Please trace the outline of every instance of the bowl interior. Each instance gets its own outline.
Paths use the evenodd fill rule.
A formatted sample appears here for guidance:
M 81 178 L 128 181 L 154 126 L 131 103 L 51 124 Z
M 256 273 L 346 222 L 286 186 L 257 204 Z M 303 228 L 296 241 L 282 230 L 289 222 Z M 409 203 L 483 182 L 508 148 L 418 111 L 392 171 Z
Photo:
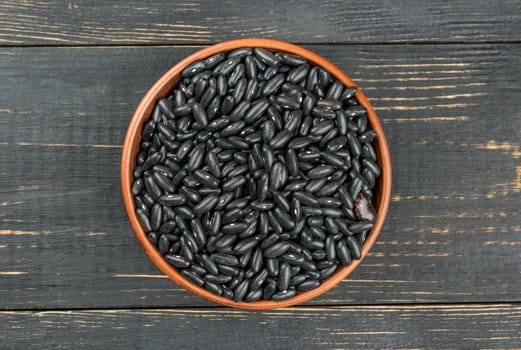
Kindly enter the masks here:
M 123 197 L 128 217 L 132 227 L 138 240 L 147 254 L 160 269 L 175 282 L 195 294 L 213 302 L 232 307 L 253 310 L 270 309 L 289 306 L 305 302 L 322 294 L 329 290 L 348 276 L 360 263 L 370 250 L 381 230 L 388 208 L 391 191 L 391 168 L 390 157 L 387 142 L 381 125 L 372 107 L 361 90 L 357 90 L 355 97 L 367 110 L 368 124 L 378 134 L 373 142 L 377 153 L 377 160 L 382 172 L 374 191 L 374 205 L 377 212 L 377 220 L 362 247 L 362 259 L 352 261 L 351 265 L 339 267 L 332 276 L 322 281 L 318 288 L 300 293 L 293 297 L 282 301 L 235 302 L 226 298 L 218 296 L 194 284 L 185 278 L 173 267 L 167 263 L 156 248 L 148 239 L 137 218 L 135 205 L 131 191 L 131 187 L 133 180 L 133 170 L 136 165 L 136 158 L 139 151 L 143 126 L 148 120 L 158 100 L 167 96 L 179 81 L 181 71 L 190 64 L 218 53 L 226 52 L 243 47 L 258 47 L 300 55 L 315 65 L 322 67 L 346 86 L 357 86 L 350 78 L 335 65 L 319 55 L 298 46 L 283 42 L 265 39 L 241 39 L 221 43 L 196 52 L 181 61 L 164 74 L 147 93 L 138 106 L 130 122 L 125 138 L 122 155 L 121 170 L 121 181 Z

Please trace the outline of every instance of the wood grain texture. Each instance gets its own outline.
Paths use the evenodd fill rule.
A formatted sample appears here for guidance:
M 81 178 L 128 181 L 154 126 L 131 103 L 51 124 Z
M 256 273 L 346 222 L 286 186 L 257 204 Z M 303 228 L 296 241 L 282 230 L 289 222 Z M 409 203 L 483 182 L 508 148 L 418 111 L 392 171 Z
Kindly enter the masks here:
M 119 1 L 60 1 L 54 0 L 36 1 L 3 0 L 0 5 L 0 44 L 9 45 L 146 44 L 209 43 L 245 37 L 267 37 L 302 43 L 359 43 L 364 42 L 517 41 L 521 39 L 521 3 L 515 0 L 499 1 L 415 1 L 368 1 L 362 2 L 330 0 L 318 3 L 312 0 L 288 1 L 225 1 L 217 3 L 210 0 L 163 1 L 145 2 L 139 0 Z
M 382 303 L 520 301 L 519 281 L 521 270 L 520 218 L 521 214 L 521 105 L 520 96 L 521 64 L 520 45 L 452 45 L 308 46 L 343 68 L 365 91 L 383 122 L 389 140 L 395 176 L 393 199 L 386 225 L 372 253 L 351 278 L 313 303 L 318 304 L 377 304 Z M 134 238 L 124 214 L 119 187 L 119 159 L 124 132 L 133 110 L 145 92 L 164 71 L 195 48 L 184 47 L 130 48 L 4 48 L 0 50 L 0 216 L 0 309 L 135 307 L 210 305 L 182 290 L 161 275 L 144 254 Z
M 291 308 L 279 311 L 261 312 L 248 312 L 225 309 L 181 309 L 49 311 L 40 312 L 0 312 L 0 339 L 4 348 L 40 349 L 45 348 L 132 349 L 245 349 L 376 349 L 519 349 L 521 345 L 521 307 L 517 305 L 495 305 L 450 306 L 334 307 L 328 309 L 312 308 Z

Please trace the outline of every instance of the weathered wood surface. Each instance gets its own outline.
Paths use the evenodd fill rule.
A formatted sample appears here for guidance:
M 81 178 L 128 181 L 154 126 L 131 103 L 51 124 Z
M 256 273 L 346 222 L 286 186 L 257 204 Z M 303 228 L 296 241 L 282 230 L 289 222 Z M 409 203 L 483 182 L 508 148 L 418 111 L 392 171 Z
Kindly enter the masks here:
M 326 308 L 295 308 L 265 312 L 248 312 L 225 309 L 167 309 L 54 311 L 32 312 L 0 312 L 0 338 L 3 344 L 13 344 L 16 349 L 66 348 L 85 349 L 306 349 L 468 349 L 519 349 L 521 345 L 521 309 L 520 305 L 488 304 L 478 305 L 336 307 Z
M 142 44 L 209 43 L 243 37 L 271 37 L 289 41 L 304 43 L 418 42 L 507 41 L 517 41 L 521 39 L 520 2 L 516 0 L 496 1 L 445 1 L 441 0 L 427 1 L 319 1 L 310 0 L 272 1 L 267 0 L 251 1 L 228 1 L 220 3 L 210 0 L 166 1 L 144 2 L 140 0 L 118 1 L 59 1 L 55 0 L 35 1 L 3 0 L 0 4 L 0 45 Z
M 394 171 L 393 197 L 386 225 L 377 245 L 362 266 L 344 283 L 310 304 L 381 304 L 437 302 L 520 302 L 521 252 L 521 154 L 520 45 L 507 44 L 453 45 L 308 46 L 337 64 L 362 86 L 384 123 L 390 145 Z M 183 307 L 211 305 L 187 293 L 162 276 L 138 246 L 124 213 L 119 186 L 119 159 L 125 130 L 134 108 L 147 89 L 168 68 L 197 47 L 125 48 L 1 48 L 0 53 L 0 256 L 0 309 Z M 377 312 L 363 323 L 352 322 L 357 308 L 345 311 L 341 329 L 365 331 L 366 325 L 385 324 Z M 148 311 L 124 312 L 122 324 L 131 329 L 146 321 Z M 41 325 L 39 314 L 3 314 L 0 318 L 10 317 L 36 327 Z M 413 331 L 403 343 L 428 347 L 429 341 L 447 337 L 445 332 L 422 340 Z M 422 327 L 431 327 L 430 313 L 411 311 L 413 316 L 399 327 L 423 321 Z M 52 322 L 74 323 L 74 313 L 51 313 Z M 484 337 L 470 321 L 462 326 L 469 337 Z M 386 347 L 399 346 L 402 335 L 384 335 Z M 102 329 L 99 337 L 89 334 L 89 341 L 100 343 L 113 335 Z M 456 320 L 449 318 L 446 332 L 457 336 Z M 231 311 L 220 329 L 233 329 Z M 163 339 L 167 331 L 175 327 L 160 328 L 157 339 Z M 320 332 L 316 342 L 329 340 L 329 333 Z M 98 312 L 81 316 L 97 323 Z M 83 339 L 81 324 L 76 324 L 79 339 Z M 256 324 L 263 316 L 247 316 Z M 10 330 L 22 338 L 27 331 Z M 139 334 L 130 331 L 128 342 Z M 323 311 L 332 318 L 336 311 L 332 310 Z M 492 320 L 503 319 L 500 312 Z M 444 317 L 434 315 L 435 323 Z

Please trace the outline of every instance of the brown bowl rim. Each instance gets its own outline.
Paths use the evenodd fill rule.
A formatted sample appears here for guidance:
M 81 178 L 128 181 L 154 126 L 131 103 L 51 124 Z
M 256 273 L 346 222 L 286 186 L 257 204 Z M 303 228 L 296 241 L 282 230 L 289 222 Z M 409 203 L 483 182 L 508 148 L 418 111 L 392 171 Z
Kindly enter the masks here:
M 123 198 L 127 214 L 133 230 L 139 242 L 149 257 L 160 270 L 176 283 L 191 292 L 207 300 L 230 307 L 251 310 L 266 310 L 296 305 L 310 300 L 328 291 L 338 284 L 348 276 L 357 268 L 370 251 L 381 231 L 388 209 L 391 193 L 392 173 L 390 156 L 387 141 L 381 124 L 373 108 L 360 88 L 338 67 L 320 55 L 296 45 L 285 42 L 269 39 L 250 38 L 227 41 L 198 50 L 180 61 L 166 72 L 152 87 L 143 98 L 136 109 L 128 126 L 123 146 L 121 164 L 121 182 Z M 376 145 L 377 159 L 382 171 L 378 184 L 379 188 L 376 196 L 377 220 L 362 247 L 362 259 L 352 261 L 351 265 L 339 267 L 333 275 L 322 281 L 319 287 L 312 290 L 300 293 L 293 297 L 282 301 L 275 301 L 237 302 L 214 294 L 184 278 L 176 269 L 167 263 L 153 244 L 149 241 L 138 220 L 135 210 L 135 206 L 131 190 L 136 157 L 141 140 L 141 131 L 144 124 L 148 119 L 158 99 L 165 97 L 178 82 L 182 70 L 192 63 L 218 53 L 230 51 L 242 47 L 257 47 L 300 55 L 317 66 L 321 66 L 346 86 L 358 88 L 355 97 L 361 105 L 367 108 L 368 124 L 377 132 Z

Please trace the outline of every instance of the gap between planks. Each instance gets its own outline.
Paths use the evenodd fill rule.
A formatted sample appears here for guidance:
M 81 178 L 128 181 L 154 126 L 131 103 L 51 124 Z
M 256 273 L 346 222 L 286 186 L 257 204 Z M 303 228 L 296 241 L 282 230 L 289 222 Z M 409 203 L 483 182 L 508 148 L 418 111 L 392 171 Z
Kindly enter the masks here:
M 328 43 L 306 42 L 290 42 L 293 44 L 301 46 L 383 46 L 401 45 L 405 46 L 418 45 L 418 46 L 435 45 L 517 45 L 521 44 L 521 40 L 487 40 L 465 41 L 431 41 L 418 39 L 411 41 L 400 40 L 392 41 L 378 41 L 372 42 L 368 41 L 356 42 L 334 42 Z M 203 42 L 166 44 L 156 43 L 124 44 L 119 43 L 95 44 L 0 44 L 0 48 L 177 48 L 204 47 L 214 45 L 227 40 L 215 41 Z
M 454 309 L 452 310 L 466 309 L 487 308 L 490 310 L 497 308 L 513 307 L 517 308 L 521 308 L 521 301 L 508 301 L 496 302 L 498 301 L 482 302 L 452 302 L 438 303 L 434 302 L 430 303 L 393 303 L 371 304 L 328 304 L 296 305 L 291 307 L 271 310 L 264 310 L 259 312 L 309 311 L 324 311 L 338 309 L 365 310 L 375 310 L 426 309 Z M 161 311 L 200 312 L 213 311 L 231 313 L 247 313 L 252 311 L 231 308 L 222 306 L 216 304 L 214 305 L 191 305 L 173 307 L 169 306 L 143 306 L 115 308 L 110 307 L 90 308 L 74 307 L 76 308 L 30 308 L 24 309 L 20 308 L 6 309 L 0 310 L 0 314 L 19 313 L 32 312 L 36 313 L 45 312 L 54 313 L 65 312 L 98 312 L 103 313 L 133 311 Z

